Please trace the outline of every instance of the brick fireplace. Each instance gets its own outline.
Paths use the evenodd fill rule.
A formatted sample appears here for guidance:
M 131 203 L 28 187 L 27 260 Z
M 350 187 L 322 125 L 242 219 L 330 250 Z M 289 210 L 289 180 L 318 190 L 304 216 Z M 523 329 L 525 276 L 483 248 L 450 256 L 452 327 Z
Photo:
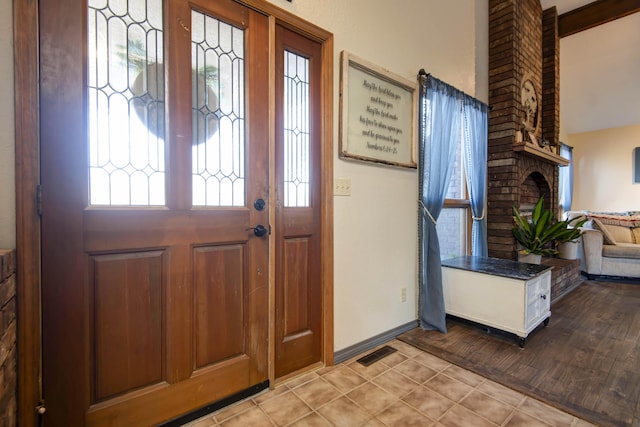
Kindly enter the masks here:
M 512 205 L 522 209 L 532 208 L 540 197 L 544 197 L 545 206 L 557 212 L 558 198 L 558 165 L 568 163 L 559 154 L 559 40 L 557 28 L 557 13 L 555 7 L 543 12 L 539 0 L 489 0 L 489 103 L 492 109 L 489 115 L 488 160 L 488 256 L 509 259 L 516 259 L 516 242 L 511 233 L 512 221 Z

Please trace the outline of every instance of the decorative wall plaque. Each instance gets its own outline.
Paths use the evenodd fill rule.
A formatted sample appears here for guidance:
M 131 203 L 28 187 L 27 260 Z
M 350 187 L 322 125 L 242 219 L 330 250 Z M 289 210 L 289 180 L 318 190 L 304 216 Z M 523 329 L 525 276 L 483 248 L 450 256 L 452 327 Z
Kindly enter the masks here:
M 417 106 L 417 83 L 405 79 L 343 51 L 341 55 L 340 96 L 340 157 L 372 162 L 407 168 L 416 168 L 415 155 L 415 145 Z

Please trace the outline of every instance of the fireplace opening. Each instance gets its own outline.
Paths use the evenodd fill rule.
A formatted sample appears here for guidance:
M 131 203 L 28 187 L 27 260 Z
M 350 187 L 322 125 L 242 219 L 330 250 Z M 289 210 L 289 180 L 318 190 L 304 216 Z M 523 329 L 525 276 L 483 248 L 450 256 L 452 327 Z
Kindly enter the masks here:
M 526 215 L 530 215 L 535 205 L 542 196 L 543 198 L 545 209 L 549 209 L 551 205 L 551 190 L 549 184 L 542 174 L 536 171 L 529 174 L 521 185 L 519 197 L 519 211 Z

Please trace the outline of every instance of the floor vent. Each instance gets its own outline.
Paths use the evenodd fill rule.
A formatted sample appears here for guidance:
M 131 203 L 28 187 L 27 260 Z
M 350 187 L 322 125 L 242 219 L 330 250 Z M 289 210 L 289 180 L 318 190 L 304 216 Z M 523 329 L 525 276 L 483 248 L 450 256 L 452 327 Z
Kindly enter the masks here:
M 377 350 L 376 350 L 369 354 L 357 360 L 361 365 L 368 366 L 395 352 L 398 351 L 394 348 L 389 346 L 384 346 Z

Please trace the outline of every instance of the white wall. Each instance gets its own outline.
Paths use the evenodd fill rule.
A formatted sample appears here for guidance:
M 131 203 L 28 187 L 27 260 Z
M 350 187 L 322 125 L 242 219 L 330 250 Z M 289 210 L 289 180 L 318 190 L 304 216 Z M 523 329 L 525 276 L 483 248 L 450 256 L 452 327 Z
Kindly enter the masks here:
M 637 77 L 640 73 L 640 55 L 637 50 L 640 45 L 640 13 L 635 13 L 560 39 L 560 111 L 561 131 L 570 134 L 613 128 L 638 124 L 640 119 L 640 85 Z
M 12 37 L 13 27 L 12 0 L 0 0 L 0 77 L 0 125 L 0 249 L 15 249 L 15 182 L 14 111 L 13 76 L 13 50 Z
M 574 192 L 572 210 L 617 211 L 640 210 L 640 184 L 633 184 L 633 149 L 640 146 L 640 124 L 635 125 L 569 135 L 569 145 L 573 145 L 574 167 Z
M 335 196 L 335 250 L 334 306 L 335 318 L 335 349 L 339 350 L 416 319 L 417 241 L 417 172 L 346 161 L 338 159 L 338 121 L 339 53 L 344 50 L 413 81 L 420 68 L 486 102 L 488 95 L 488 39 L 487 31 L 488 1 L 459 0 L 453 1 L 431 0 L 327 0 L 320 2 L 313 0 L 269 0 L 275 4 L 333 33 L 335 50 L 334 89 L 334 174 L 336 178 L 349 178 L 351 182 L 351 197 Z M 401 303 L 401 288 L 407 288 L 407 302 Z
M 284 0 L 268 0 L 333 33 L 335 50 L 334 89 L 334 175 L 351 179 L 352 196 L 335 198 L 335 309 L 335 349 L 340 350 L 416 319 L 417 172 L 413 171 L 338 160 L 338 120 L 339 52 L 345 50 L 411 80 L 415 79 L 420 68 L 486 102 L 488 97 L 487 28 L 488 0 L 404 0 L 400 1 L 378 0 L 295 0 L 291 3 Z M 11 0 L 0 0 L 0 73 L 4 78 L 0 80 L 0 158 L 0 247 L 15 246 L 13 110 L 11 27 Z M 407 302 L 400 302 L 401 288 L 407 288 Z
M 640 43 L 640 14 L 636 13 L 560 39 L 560 140 L 574 147 L 574 193 L 572 209 L 580 209 L 602 211 L 640 210 L 640 184 L 632 185 L 632 149 L 640 145 L 640 87 L 637 77 L 640 73 L 640 57 L 637 47 Z

